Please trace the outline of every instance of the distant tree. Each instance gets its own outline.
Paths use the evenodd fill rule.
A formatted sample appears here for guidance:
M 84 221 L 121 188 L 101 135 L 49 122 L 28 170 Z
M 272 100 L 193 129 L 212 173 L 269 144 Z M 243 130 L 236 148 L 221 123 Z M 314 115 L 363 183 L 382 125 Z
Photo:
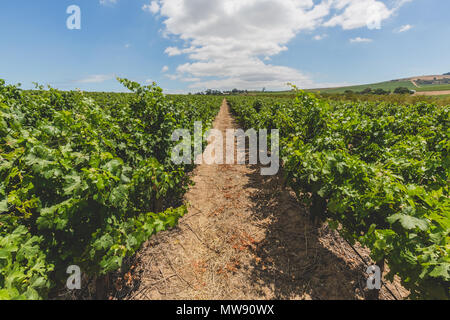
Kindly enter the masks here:
M 394 90 L 395 95 L 396 94 L 410 94 L 414 93 L 412 91 L 405 87 L 399 87 Z
M 450 72 L 446 73 L 443 74 L 445 75 L 450 75 Z
M 231 91 L 226 91 L 223 93 L 236 94 L 242 94 L 247 93 L 247 90 L 240 90 L 235 88 Z
M 388 95 L 392 92 L 379 88 L 373 91 L 373 93 L 377 95 Z
M 223 95 L 223 92 L 222 92 L 218 90 L 208 89 L 203 93 L 200 94 L 205 95 Z
M 372 89 L 371 88 L 368 88 L 364 89 L 362 92 L 361 90 L 361 94 L 371 94 L 372 93 Z
M 354 91 L 352 90 L 347 90 L 344 92 L 347 96 L 348 95 L 354 94 Z

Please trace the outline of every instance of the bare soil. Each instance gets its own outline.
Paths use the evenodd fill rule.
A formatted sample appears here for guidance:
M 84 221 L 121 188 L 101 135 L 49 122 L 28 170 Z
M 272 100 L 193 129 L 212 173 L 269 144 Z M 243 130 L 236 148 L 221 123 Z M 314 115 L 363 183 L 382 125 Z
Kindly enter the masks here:
M 421 87 L 417 85 L 416 80 L 411 80 L 411 82 L 415 87 L 419 88 Z
M 445 90 L 443 91 L 431 91 L 417 92 L 413 95 L 420 96 L 431 96 L 446 95 L 450 95 L 450 90 Z
M 209 299 L 214 300 L 229 299 L 233 300 L 250 299 L 365 299 L 367 295 L 365 265 L 349 245 L 334 231 L 330 230 L 326 224 L 318 226 L 311 223 L 307 209 L 297 201 L 294 192 L 284 187 L 282 176 L 262 177 L 258 166 L 242 165 L 204 165 L 197 166 L 193 174 L 195 184 L 185 196 L 189 211 L 176 228 L 158 234 L 150 239 L 135 257 L 131 271 L 114 280 L 115 289 L 110 292 L 110 299 L 147 299 L 156 300 Z M 219 115 L 213 124 L 215 128 L 223 131 L 237 126 L 224 99 Z M 386 284 L 399 300 L 408 294 L 397 282 Z M 383 286 L 380 295 L 381 299 L 395 299 Z M 367 251 L 357 245 L 356 248 L 366 260 L 370 261 Z

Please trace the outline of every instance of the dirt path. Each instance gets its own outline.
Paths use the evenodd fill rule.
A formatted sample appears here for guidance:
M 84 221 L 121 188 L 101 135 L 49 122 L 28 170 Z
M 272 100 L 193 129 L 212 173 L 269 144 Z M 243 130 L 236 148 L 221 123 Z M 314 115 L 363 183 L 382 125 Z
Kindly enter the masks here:
M 362 290 L 366 283 L 363 264 L 351 248 L 338 236 L 325 226 L 315 227 L 311 224 L 306 211 L 297 201 L 293 193 L 283 187 L 280 176 L 262 177 L 257 166 L 239 165 L 199 165 L 194 172 L 195 184 L 186 195 L 186 200 L 190 205 L 188 214 L 181 219 L 178 228 L 155 235 L 137 255 L 132 277 L 136 279 L 136 287 L 124 296 L 115 296 L 121 299 L 166 299 L 171 300 L 190 299 L 363 299 L 367 291 Z M 220 130 L 237 127 L 225 101 L 213 126 Z M 392 299 L 391 295 L 382 289 L 382 299 Z M 392 286 L 397 296 L 403 295 Z
M 429 91 L 417 92 L 413 95 L 418 96 L 431 96 L 446 95 L 450 95 L 450 90 L 446 90 L 444 91 Z
M 411 82 L 415 87 L 420 88 L 419 84 L 418 86 L 415 80 L 411 80 Z

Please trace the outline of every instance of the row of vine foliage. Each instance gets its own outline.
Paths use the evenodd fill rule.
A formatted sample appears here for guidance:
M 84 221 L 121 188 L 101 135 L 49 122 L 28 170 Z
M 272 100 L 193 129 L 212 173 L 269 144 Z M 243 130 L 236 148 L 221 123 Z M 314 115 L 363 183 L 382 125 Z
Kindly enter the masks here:
M 165 95 L 157 85 L 145 86 L 123 79 L 118 79 L 132 94 L 90 94 L 79 92 L 61 92 L 53 89 L 25 91 L 0 80 L 0 299 L 46 299 L 50 289 L 65 284 L 67 266 L 78 265 L 85 274 L 99 276 L 120 268 L 124 258 L 133 254 L 152 234 L 173 226 L 187 211 L 180 200 L 190 184 L 187 174 L 192 165 L 174 165 L 171 161 L 171 150 L 176 143 L 171 138 L 173 130 L 180 128 L 193 130 L 194 121 L 202 121 L 206 131 L 220 108 L 221 97 L 187 97 L 174 99 Z
M 297 194 L 298 198 L 311 204 L 311 215 L 321 215 L 350 242 L 358 241 L 370 250 L 374 261 L 387 263 L 390 271 L 386 277 L 391 281 L 396 274 L 400 277 L 403 285 L 411 292 L 410 298 L 433 299 L 449 299 L 450 243 L 449 238 L 450 220 L 449 177 L 450 166 L 449 149 L 449 107 L 423 103 L 404 105 L 390 103 L 348 102 L 330 101 L 319 99 L 312 94 L 297 91 L 296 98 L 291 100 L 271 98 L 245 97 L 232 97 L 228 99 L 234 114 L 246 128 L 280 129 L 280 150 L 285 175 L 289 184 Z

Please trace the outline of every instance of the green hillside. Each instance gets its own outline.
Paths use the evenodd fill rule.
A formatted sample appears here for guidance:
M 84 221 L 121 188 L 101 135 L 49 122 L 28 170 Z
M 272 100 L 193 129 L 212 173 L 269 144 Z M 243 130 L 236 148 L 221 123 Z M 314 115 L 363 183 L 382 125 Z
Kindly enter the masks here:
M 450 84 L 444 84 L 442 85 L 429 85 L 421 86 L 420 88 L 416 88 L 416 90 L 420 92 L 433 91 L 446 91 L 450 90 Z
M 399 87 L 405 87 L 411 90 L 416 90 L 420 89 L 413 85 L 411 81 L 389 81 L 380 83 L 361 85 L 344 87 L 334 88 L 329 88 L 317 89 L 307 90 L 312 92 L 333 93 L 344 93 L 349 90 L 356 92 L 362 91 L 368 88 L 375 89 L 381 89 L 385 90 L 392 91 Z
M 374 90 L 381 89 L 392 92 L 399 87 L 404 87 L 418 92 L 441 91 L 446 91 L 450 90 L 450 84 L 431 84 L 415 86 L 410 80 L 402 79 L 404 80 L 394 80 L 371 84 L 360 85 L 329 88 L 307 89 L 305 91 L 312 92 L 316 92 L 332 94 L 342 94 L 348 91 L 352 91 L 356 93 L 360 92 L 366 89 L 370 88 Z M 249 94 L 253 95 L 282 96 L 289 96 L 293 95 L 293 91 L 270 91 L 262 93 L 254 91 L 255 92 L 250 91 Z

